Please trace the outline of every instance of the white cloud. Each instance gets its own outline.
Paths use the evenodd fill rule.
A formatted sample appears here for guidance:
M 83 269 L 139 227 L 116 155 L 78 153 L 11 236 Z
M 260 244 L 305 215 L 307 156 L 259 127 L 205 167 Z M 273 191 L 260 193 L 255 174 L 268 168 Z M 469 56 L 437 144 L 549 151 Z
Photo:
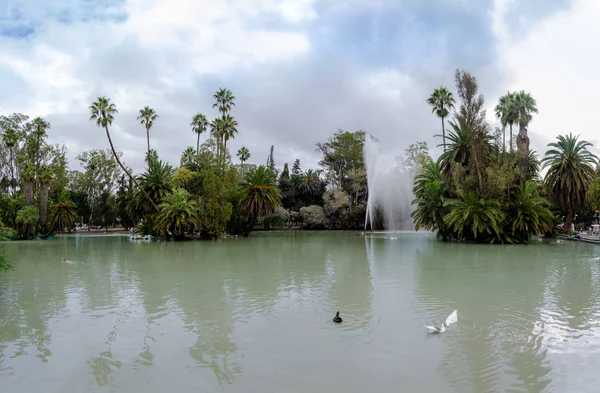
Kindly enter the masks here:
M 592 0 L 578 0 L 573 3 L 569 10 L 556 13 L 532 26 L 526 36 L 508 38 L 508 34 L 501 34 L 498 48 L 499 54 L 509 78 L 506 90 L 524 90 L 530 92 L 537 100 L 539 114 L 534 117 L 529 129 L 533 147 L 542 155 L 546 150 L 546 144 L 555 139 L 556 135 L 572 132 L 593 143 L 596 150 L 600 149 L 600 140 L 598 136 L 597 103 L 597 92 L 600 88 L 600 76 L 597 71 L 600 67 L 600 54 L 595 48 L 594 43 L 600 34 L 600 26 L 597 22 L 597 18 L 600 13 L 600 2 Z

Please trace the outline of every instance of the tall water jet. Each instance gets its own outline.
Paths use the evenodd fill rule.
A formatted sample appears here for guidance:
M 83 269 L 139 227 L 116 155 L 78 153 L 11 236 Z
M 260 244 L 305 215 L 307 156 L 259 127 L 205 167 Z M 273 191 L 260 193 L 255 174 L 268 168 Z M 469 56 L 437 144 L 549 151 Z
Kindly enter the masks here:
M 381 151 L 373 137 L 367 134 L 363 148 L 363 154 L 367 175 L 368 196 L 365 220 L 365 231 L 368 227 L 372 230 L 374 229 L 373 222 L 376 211 L 381 213 L 384 221 L 384 229 L 394 231 L 401 229 L 414 229 L 410 216 L 413 197 L 412 190 L 412 175 L 396 165 L 395 160 L 388 157 Z

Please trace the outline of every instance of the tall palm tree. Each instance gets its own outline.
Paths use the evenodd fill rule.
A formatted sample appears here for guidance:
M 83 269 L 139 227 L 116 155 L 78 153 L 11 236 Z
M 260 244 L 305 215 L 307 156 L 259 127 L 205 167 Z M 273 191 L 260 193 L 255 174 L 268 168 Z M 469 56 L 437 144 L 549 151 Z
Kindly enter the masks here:
M 197 134 L 197 143 L 196 154 L 199 154 L 199 145 L 200 135 L 206 131 L 208 126 L 208 121 L 205 115 L 201 114 L 202 113 L 198 113 L 193 116 L 192 121 L 190 125 L 193 132 Z
M 241 201 L 241 205 L 250 221 L 251 227 L 255 226 L 259 218 L 274 213 L 275 209 L 281 205 L 281 191 L 276 185 L 277 183 L 275 174 L 263 165 L 261 165 L 246 174 L 242 184 L 243 194 Z
M 442 131 L 444 150 L 444 152 L 446 148 L 445 125 L 444 120 L 448 115 L 450 109 L 454 107 L 455 101 L 451 92 L 444 87 L 436 88 L 426 102 L 432 106 L 432 113 L 434 113 L 441 118 L 442 124 Z
M 50 129 L 50 125 L 47 121 L 40 117 L 36 117 L 32 122 L 33 126 L 33 133 L 36 139 L 35 167 L 35 172 L 37 176 L 39 170 L 40 162 L 40 156 L 41 142 L 43 138 L 47 136 L 47 130 Z
M 222 122 L 222 131 L 223 145 L 222 160 L 223 166 L 225 163 L 225 157 L 227 153 L 227 141 L 230 139 L 234 139 L 236 134 L 239 133 L 237 129 L 238 125 L 237 121 L 231 116 L 228 114 L 223 117 Z
M 216 156 L 217 164 L 220 168 L 220 161 L 221 153 L 223 149 L 223 137 L 225 125 L 223 118 L 215 118 L 210 124 L 211 131 L 211 135 L 212 135 L 216 143 Z
M 242 171 L 243 174 L 244 172 L 244 165 L 250 157 L 250 153 L 248 149 L 244 146 L 243 146 L 238 150 L 237 154 L 237 158 L 238 157 L 241 163 Z
M 10 184 L 13 189 L 15 186 L 14 157 L 15 149 L 19 142 L 19 134 L 11 127 L 7 127 L 2 135 L 2 141 L 8 151 L 9 155 L 9 164 Z
M 538 113 L 536 101 L 530 94 L 522 90 L 515 94 L 512 103 L 514 116 L 519 125 L 519 133 L 517 139 L 517 149 L 519 157 L 519 164 L 521 168 L 521 171 L 525 179 L 529 179 L 528 163 L 529 149 L 529 145 L 530 141 L 527 132 L 527 128 L 532 118 L 532 114 Z
M 53 178 L 53 174 L 51 168 L 47 165 L 42 165 L 39 172 L 38 176 L 38 180 L 40 184 L 40 226 L 42 231 L 46 231 L 46 227 L 48 208 L 48 195 L 51 182 Z
M 549 149 L 542 160 L 543 168 L 549 168 L 543 183 L 546 191 L 555 204 L 564 208 L 566 212 L 565 229 L 570 229 L 575 211 L 587 202 L 588 190 L 593 184 L 596 178 L 596 174 L 594 169 L 598 162 L 598 158 L 587 149 L 593 145 L 585 140 L 578 140 L 579 136 L 570 135 L 559 135 L 556 142 L 548 144 Z
M 154 123 L 159 117 L 157 113 L 153 109 L 146 105 L 143 109 L 140 109 L 137 119 L 146 129 L 147 135 L 147 140 L 148 158 L 150 155 L 150 151 L 149 132 Z
M 217 108 L 220 113 L 221 113 L 223 117 L 230 112 L 232 106 L 235 106 L 235 97 L 229 89 L 220 88 L 213 96 L 215 103 L 213 104 L 213 108 Z
M 503 142 L 503 152 L 506 153 L 506 139 L 505 135 L 506 127 L 509 123 L 510 118 L 512 109 L 512 94 L 508 93 L 500 98 L 498 103 L 494 109 L 495 115 L 500 121 L 502 126 Z M 512 127 L 511 129 L 510 142 L 512 151 Z
M 95 120 L 98 127 L 105 129 L 108 140 L 114 157 L 121 168 L 133 182 L 146 196 L 152 205 L 158 210 L 158 208 L 154 202 L 140 186 L 136 179 L 133 177 L 121 162 L 119 157 L 116 153 L 110 134 L 108 127 L 113 123 L 115 114 L 119 113 L 114 103 L 111 103 L 109 98 L 104 96 L 98 97 L 97 101 L 93 102 L 89 109 L 91 113 L 90 121 Z
M 25 163 L 21 171 L 20 175 L 22 183 L 22 187 L 24 195 L 25 203 L 26 206 L 31 206 L 33 203 L 33 191 L 35 180 L 35 171 L 33 166 L 29 163 Z

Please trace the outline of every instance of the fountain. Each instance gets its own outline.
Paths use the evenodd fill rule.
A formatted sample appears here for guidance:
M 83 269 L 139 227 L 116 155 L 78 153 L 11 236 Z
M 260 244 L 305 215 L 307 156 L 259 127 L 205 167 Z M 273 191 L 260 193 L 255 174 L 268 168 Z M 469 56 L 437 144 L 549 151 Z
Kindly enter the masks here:
M 396 231 L 402 229 L 414 229 L 406 227 L 408 221 L 412 227 L 412 221 L 410 221 L 411 203 L 413 199 L 412 186 L 412 176 L 407 172 L 403 171 L 396 165 L 395 160 L 389 158 L 381 151 L 373 137 L 367 134 L 363 149 L 363 154 L 367 175 L 368 196 L 365 220 L 365 231 L 369 227 L 373 231 L 373 220 L 376 212 L 380 212 L 383 218 L 385 230 L 390 231 Z

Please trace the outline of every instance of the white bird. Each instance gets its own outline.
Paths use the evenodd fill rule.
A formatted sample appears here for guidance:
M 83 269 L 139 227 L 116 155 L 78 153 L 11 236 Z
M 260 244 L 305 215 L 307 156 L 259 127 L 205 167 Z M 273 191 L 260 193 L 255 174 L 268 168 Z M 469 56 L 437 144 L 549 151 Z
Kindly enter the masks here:
M 454 310 L 439 327 L 432 325 L 425 325 L 425 326 L 429 333 L 437 334 L 445 332 L 448 327 L 452 324 L 457 322 L 457 310 Z

